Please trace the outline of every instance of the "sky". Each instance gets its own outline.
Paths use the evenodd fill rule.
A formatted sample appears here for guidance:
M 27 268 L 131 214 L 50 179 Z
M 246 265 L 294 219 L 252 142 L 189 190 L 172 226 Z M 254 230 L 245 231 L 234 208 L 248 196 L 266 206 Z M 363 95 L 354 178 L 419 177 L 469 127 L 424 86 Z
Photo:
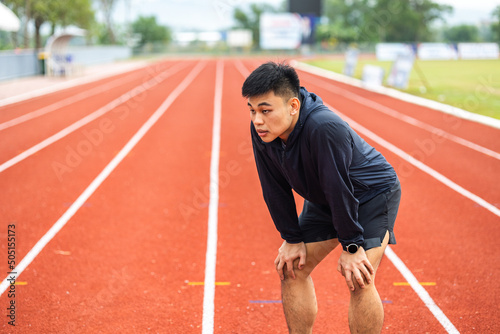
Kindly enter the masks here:
M 135 20 L 139 15 L 148 16 L 155 15 L 160 24 L 168 26 L 174 30 L 195 30 L 212 31 L 227 28 L 233 25 L 232 17 L 234 8 L 241 5 L 258 2 L 261 3 L 268 3 L 276 7 L 280 6 L 283 0 L 118 0 L 115 10 L 115 23 L 122 23 Z M 482 20 L 487 20 L 491 19 L 491 13 L 496 6 L 500 4 L 494 0 L 433 0 L 438 3 L 451 5 L 454 9 L 454 13 L 445 17 L 449 26 L 462 23 L 470 24 L 474 24 L 478 23 Z M 128 2 L 130 10 L 126 11 Z

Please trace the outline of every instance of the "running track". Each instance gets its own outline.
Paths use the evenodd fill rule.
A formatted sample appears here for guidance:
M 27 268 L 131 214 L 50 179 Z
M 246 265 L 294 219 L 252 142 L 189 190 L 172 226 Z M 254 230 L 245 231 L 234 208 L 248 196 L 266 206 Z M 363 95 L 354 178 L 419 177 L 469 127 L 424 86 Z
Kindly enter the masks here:
M 260 63 L 254 59 L 163 61 L 144 68 L 0 108 L 0 180 L 1 188 L 0 273 L 7 279 L 7 272 L 17 271 L 15 290 L 16 327 L 8 326 L 9 282 L 4 280 L 1 286 L 1 333 L 286 333 L 280 301 L 280 285 L 272 264 L 281 241 L 271 221 L 262 198 L 251 149 L 247 103 L 239 94 L 244 77 Z M 500 274 L 498 260 L 500 235 L 498 206 L 500 202 L 498 181 L 500 143 L 498 130 L 300 71 L 302 84 L 319 95 L 392 163 L 402 182 L 403 196 L 396 227 L 397 244 L 383 261 L 376 280 L 386 313 L 386 333 L 500 333 L 497 278 Z M 348 292 L 343 279 L 335 270 L 340 250 L 335 250 L 313 274 L 320 310 L 315 327 L 315 333 L 347 333 Z M 15 225 L 16 270 L 8 269 L 7 241 L 8 225 Z

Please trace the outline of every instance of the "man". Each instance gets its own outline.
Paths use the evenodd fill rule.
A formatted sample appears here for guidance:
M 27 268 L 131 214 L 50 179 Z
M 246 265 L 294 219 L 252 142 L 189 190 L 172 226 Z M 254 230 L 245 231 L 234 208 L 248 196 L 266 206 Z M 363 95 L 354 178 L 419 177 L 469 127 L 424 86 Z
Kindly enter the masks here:
M 284 240 L 274 264 L 281 280 L 283 308 L 290 333 L 311 333 L 317 312 L 315 292 L 310 274 L 317 265 L 340 243 L 343 249 L 336 268 L 344 277 L 351 294 L 348 316 L 351 333 L 379 333 L 383 325 L 384 313 L 382 304 L 374 283 L 375 274 L 387 244 L 395 244 L 393 229 L 399 203 L 401 190 L 396 173 L 384 157 L 355 133 L 346 123 L 323 104 L 321 98 L 301 87 L 297 73 L 288 65 L 270 62 L 262 65 L 252 72 L 243 84 L 242 95 L 247 98 L 251 116 L 251 133 L 255 159 L 265 201 L 276 227 Z M 305 199 L 302 212 L 298 218 L 292 188 Z

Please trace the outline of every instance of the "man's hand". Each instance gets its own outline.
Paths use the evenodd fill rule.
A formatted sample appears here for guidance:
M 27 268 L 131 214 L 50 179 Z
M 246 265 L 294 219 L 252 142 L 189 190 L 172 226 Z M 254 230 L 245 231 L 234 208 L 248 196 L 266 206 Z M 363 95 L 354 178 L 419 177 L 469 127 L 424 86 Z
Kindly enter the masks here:
M 355 289 L 353 277 L 361 288 L 365 288 L 365 280 L 367 284 L 371 284 L 374 271 L 373 267 L 369 261 L 363 248 L 359 246 L 359 248 L 355 254 L 351 254 L 345 251 L 342 252 L 338 261 L 338 265 L 337 269 L 345 278 L 347 285 L 351 291 L 354 291 Z
M 286 263 L 287 272 L 288 276 L 295 279 L 295 274 L 293 268 L 293 262 L 299 257 L 299 261 L 298 270 L 304 268 L 306 261 L 306 248 L 303 242 L 295 244 L 289 244 L 285 240 L 280 248 L 279 247 L 278 255 L 274 263 L 281 280 L 284 280 L 284 266 Z

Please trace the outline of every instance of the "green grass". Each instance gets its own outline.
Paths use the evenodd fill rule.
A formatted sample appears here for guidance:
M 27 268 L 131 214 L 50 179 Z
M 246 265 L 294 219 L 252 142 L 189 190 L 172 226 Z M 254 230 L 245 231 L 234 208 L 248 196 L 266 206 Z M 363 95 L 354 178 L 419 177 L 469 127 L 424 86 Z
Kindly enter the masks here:
M 426 61 L 416 60 L 410 76 L 409 87 L 405 92 L 447 104 L 475 113 L 495 118 L 500 119 L 500 60 L 467 60 L 445 61 Z M 344 59 L 318 59 L 305 61 L 309 64 L 327 69 L 335 72 L 342 73 L 344 66 Z M 359 59 L 354 77 L 360 79 L 364 65 L 368 64 L 380 66 L 385 70 L 386 78 L 393 62 L 378 61 L 374 59 Z

